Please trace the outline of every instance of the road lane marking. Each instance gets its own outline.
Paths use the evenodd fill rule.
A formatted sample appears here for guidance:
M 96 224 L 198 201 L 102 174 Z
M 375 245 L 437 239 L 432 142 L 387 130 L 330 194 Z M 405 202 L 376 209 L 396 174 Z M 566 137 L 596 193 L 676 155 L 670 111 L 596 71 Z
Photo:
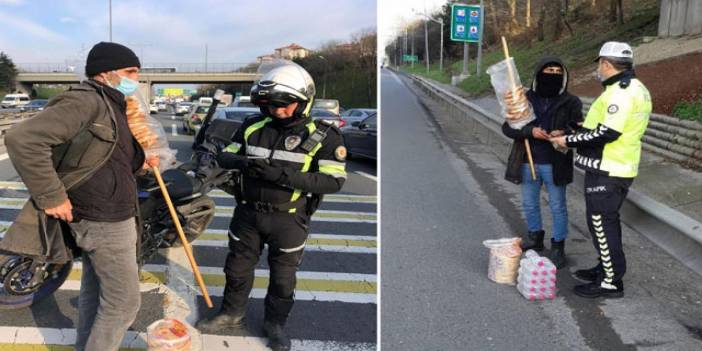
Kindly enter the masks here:
M 172 136 L 178 136 L 177 129 L 177 125 L 175 124 L 171 124 L 172 134 Z
M 312 221 L 323 222 L 358 223 L 377 223 L 377 214 L 369 212 L 346 211 L 326 210 L 318 210 L 312 217 Z M 27 201 L 25 198 L 16 198 L 0 197 L 0 209 L 21 209 Z M 231 217 L 234 212 L 234 206 L 217 206 L 215 209 L 215 217 Z
M 371 179 L 372 180 L 377 182 L 378 179 L 377 176 L 372 175 L 362 171 L 355 171 L 355 173 L 367 178 Z
M 330 291 L 312 291 L 308 289 L 301 289 L 300 279 L 298 282 L 298 287 L 295 291 L 295 300 L 302 301 L 313 301 L 336 302 L 352 303 L 377 304 L 376 283 L 356 283 L 354 290 L 361 290 L 365 284 L 368 290 L 374 293 L 361 293 Z M 254 278 L 254 286 L 249 297 L 253 299 L 264 299 L 268 290 L 268 279 L 258 278 Z M 140 282 L 139 286 L 140 292 L 146 292 L 157 290 L 161 293 L 165 293 L 167 289 L 166 285 L 150 282 Z M 67 279 L 59 289 L 63 291 L 80 291 L 80 280 Z M 224 285 L 218 286 L 211 285 L 207 287 L 207 292 L 212 296 L 222 297 L 224 293 Z M 199 296 L 203 294 L 202 293 L 192 277 L 185 282 L 191 290 Z M 221 279 L 211 276 L 207 276 L 203 275 L 203 279 Z M 308 282 L 315 286 L 320 283 L 314 282 Z M 330 286 L 335 287 L 338 285 L 331 285 Z
M 76 329 L 72 328 L 4 327 L 0 328 L 0 349 L 8 351 L 65 351 L 72 350 L 75 343 L 77 334 Z M 215 351 L 245 350 L 250 351 L 268 351 L 266 338 L 247 336 L 234 336 L 203 334 L 199 336 L 192 335 L 193 338 L 198 338 L 202 345 L 202 350 Z M 328 351 L 332 350 L 341 351 L 374 351 L 378 346 L 374 343 L 363 343 L 292 339 L 292 351 Z M 147 350 L 147 333 L 128 330 L 125 335 L 120 346 L 121 351 Z
M 172 115 L 170 116 L 172 120 L 176 120 L 176 116 L 174 115 Z
M 373 195 L 336 194 L 330 194 L 324 196 L 323 202 L 353 203 L 362 203 L 373 204 L 377 203 L 377 196 Z M 9 181 L 0 181 L 0 189 L 13 190 L 19 190 L 26 191 L 27 189 L 25 185 L 21 182 Z M 217 188 L 206 195 L 215 198 L 221 198 L 232 199 L 235 197 Z

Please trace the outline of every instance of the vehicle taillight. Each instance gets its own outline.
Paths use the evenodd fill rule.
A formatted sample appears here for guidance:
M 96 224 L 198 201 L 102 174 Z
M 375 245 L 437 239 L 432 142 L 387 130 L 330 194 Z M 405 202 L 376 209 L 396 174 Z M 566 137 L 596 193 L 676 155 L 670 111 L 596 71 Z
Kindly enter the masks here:
M 346 125 L 346 121 L 345 120 L 340 118 L 339 120 L 340 122 L 339 121 L 339 125 L 338 127 L 340 128 L 345 126 Z
M 191 121 L 195 121 L 199 120 L 199 116 L 197 114 L 193 114 L 191 117 Z

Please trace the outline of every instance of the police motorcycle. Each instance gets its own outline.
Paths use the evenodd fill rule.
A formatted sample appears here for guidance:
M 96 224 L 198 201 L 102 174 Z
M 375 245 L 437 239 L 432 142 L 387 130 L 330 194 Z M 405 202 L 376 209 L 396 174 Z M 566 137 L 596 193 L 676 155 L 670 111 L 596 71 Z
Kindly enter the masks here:
M 207 194 L 217 187 L 231 193 L 238 187 L 238 170 L 219 168 L 214 159 L 217 150 L 221 150 L 232 137 L 238 126 L 226 120 L 217 120 L 210 122 L 215 109 L 219 101 L 215 98 L 193 146 L 194 151 L 193 160 L 174 169 L 163 171 L 162 176 L 174 205 L 186 237 L 189 242 L 196 240 L 211 223 L 215 215 L 215 202 Z M 18 309 L 30 306 L 48 297 L 61 287 L 68 277 L 73 266 L 72 260 L 61 265 L 38 262 L 31 258 L 15 255 L 0 254 L 0 309 Z M 141 232 L 137 254 L 140 267 L 155 256 L 160 248 L 182 246 L 162 193 L 152 173 L 137 177 L 139 210 L 138 222 Z M 81 249 L 72 246 L 73 258 L 79 258 Z M 73 241 L 68 231 L 64 229 L 64 238 L 68 243 Z

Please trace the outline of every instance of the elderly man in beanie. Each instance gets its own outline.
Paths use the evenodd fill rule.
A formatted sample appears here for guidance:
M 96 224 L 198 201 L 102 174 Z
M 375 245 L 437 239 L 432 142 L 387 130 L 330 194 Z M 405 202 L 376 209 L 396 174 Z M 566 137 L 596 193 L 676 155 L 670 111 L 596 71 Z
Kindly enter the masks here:
M 52 99 L 42 112 L 32 119 L 17 125 L 8 132 L 5 138 L 9 156 L 16 170 L 26 185 L 36 208 L 48 216 L 68 223 L 76 243 L 82 251 L 82 274 L 77 332 L 76 350 L 103 351 L 117 350 L 127 329 L 135 320 L 140 304 L 140 297 L 136 251 L 137 239 L 137 197 L 136 172 L 158 164 L 158 158 L 146 160 L 144 151 L 132 135 L 127 123 L 125 98 L 135 92 L 138 87 L 139 60 L 132 50 L 120 44 L 102 42 L 95 45 L 89 53 L 85 68 L 88 79 Z

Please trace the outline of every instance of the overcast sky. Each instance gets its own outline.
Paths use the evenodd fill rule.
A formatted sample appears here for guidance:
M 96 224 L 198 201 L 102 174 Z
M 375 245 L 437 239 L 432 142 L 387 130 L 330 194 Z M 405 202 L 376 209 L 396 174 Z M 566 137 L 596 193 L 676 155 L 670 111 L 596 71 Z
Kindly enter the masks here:
M 204 63 L 205 44 L 208 44 L 208 63 L 243 63 L 254 62 L 257 56 L 272 53 L 274 49 L 294 42 L 312 50 L 330 40 L 347 41 L 355 33 L 363 29 L 376 28 L 376 0 L 287 0 L 265 1 L 223 0 L 112 0 L 113 41 L 129 46 L 139 55 L 143 63 Z M 109 40 L 109 0 L 0 0 L 0 50 L 8 54 L 17 63 L 60 63 L 78 57 L 83 47 L 84 55 L 96 42 Z
M 426 7 L 426 12 L 430 14 L 447 2 L 446 0 L 381 0 L 379 4 L 379 12 L 382 16 L 379 16 L 379 41 L 381 44 L 381 48 L 384 48 L 387 44 L 391 42 L 395 35 L 399 32 L 399 28 L 402 28 L 404 23 L 415 20 L 424 18 L 415 12 L 423 13 Z M 480 2 L 479 1 L 464 1 L 470 4 Z M 432 22 L 428 25 L 439 25 Z M 384 49 L 381 49 L 381 56 L 384 52 Z

